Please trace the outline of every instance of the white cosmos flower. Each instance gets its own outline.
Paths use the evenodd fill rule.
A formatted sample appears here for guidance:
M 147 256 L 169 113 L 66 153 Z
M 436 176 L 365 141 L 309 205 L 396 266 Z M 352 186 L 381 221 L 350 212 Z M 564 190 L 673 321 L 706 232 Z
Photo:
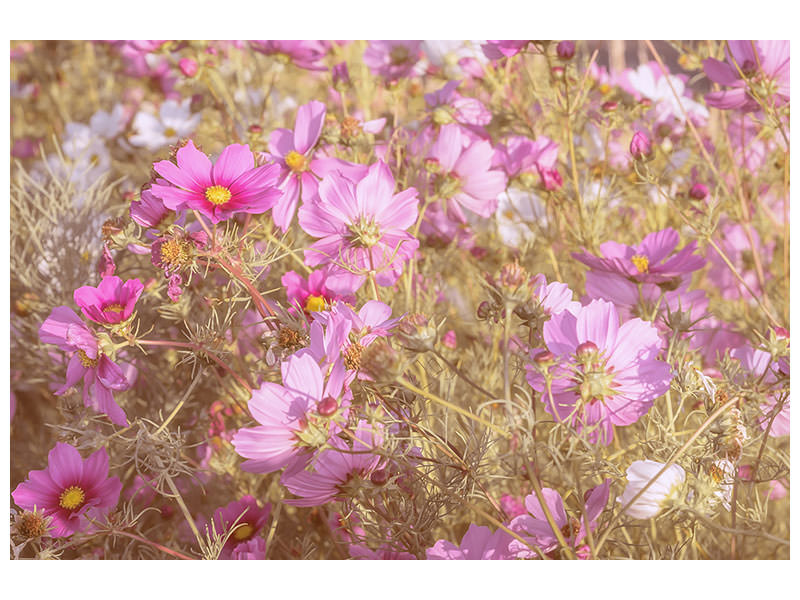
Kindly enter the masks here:
M 162 103 L 157 116 L 144 111 L 139 111 L 134 118 L 133 127 L 137 132 L 129 138 L 130 143 L 139 147 L 145 147 L 150 151 L 156 150 L 177 142 L 181 138 L 190 135 L 196 128 L 202 116 L 200 113 L 191 114 L 190 108 L 191 98 L 186 98 L 180 103 L 174 100 L 167 100 Z
M 663 115 L 670 115 L 682 122 L 685 121 L 681 108 L 681 104 L 688 114 L 707 119 L 709 115 L 707 108 L 701 104 L 684 95 L 685 84 L 679 77 L 671 75 L 663 76 L 657 80 L 652 68 L 648 64 L 643 64 L 636 70 L 629 73 L 628 79 L 632 87 L 644 96 L 652 100 L 659 113 L 659 121 Z M 680 105 L 676 95 L 680 98 Z
M 625 510 L 626 515 L 639 519 L 647 519 L 655 516 L 665 507 L 668 500 L 676 499 L 679 495 L 686 476 L 684 469 L 677 465 L 671 465 L 634 503 Z M 626 472 L 628 482 L 622 495 L 616 499 L 624 508 L 630 500 L 664 467 L 664 463 L 648 460 L 633 462 Z
M 421 43 L 424 53 L 430 63 L 443 69 L 444 75 L 450 79 L 463 77 L 464 73 L 458 63 L 461 58 L 473 58 L 485 65 L 488 61 L 480 46 L 486 41 L 478 40 L 461 41 L 457 40 L 428 40 Z
M 546 210 L 542 201 L 532 192 L 512 187 L 498 196 L 498 207 L 495 214 L 499 236 L 504 243 L 517 249 L 524 241 L 531 240 L 535 237 L 536 225 L 542 226 L 546 225 Z
M 90 128 L 93 133 L 105 139 L 111 139 L 120 133 L 123 129 L 126 121 L 122 104 L 117 103 L 110 113 L 100 110 L 93 115 L 90 120 Z

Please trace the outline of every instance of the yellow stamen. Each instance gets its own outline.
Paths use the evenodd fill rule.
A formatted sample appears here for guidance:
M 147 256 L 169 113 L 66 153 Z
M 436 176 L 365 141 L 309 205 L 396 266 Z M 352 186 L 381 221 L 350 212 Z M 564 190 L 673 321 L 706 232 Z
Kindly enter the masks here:
M 172 138 L 177 136 L 177 131 L 171 127 L 167 127 L 164 131 L 164 137 L 168 138 Z
M 286 155 L 285 160 L 287 167 L 296 173 L 301 173 L 307 169 L 307 162 L 305 157 L 301 154 L 293 150 Z
M 325 300 L 322 296 L 318 296 L 310 295 L 307 299 L 305 306 L 305 311 L 310 312 L 318 312 L 324 310 L 325 306 Z
M 82 365 L 87 368 L 93 368 L 97 366 L 98 362 L 97 358 L 93 359 L 89 358 L 85 351 L 79 349 L 78 352 L 79 359 Z
M 647 273 L 649 270 L 649 260 L 647 256 L 641 255 L 635 255 L 630 259 L 636 267 L 639 273 Z
M 109 311 L 117 313 L 119 313 L 123 312 L 124 308 L 123 306 L 117 303 L 115 303 L 107 306 L 102 310 L 107 311 Z
M 214 205 L 221 205 L 227 203 L 231 198 L 231 191 L 226 187 L 218 185 L 214 185 L 205 189 L 205 198 Z
M 245 540 L 251 537 L 254 532 L 253 526 L 248 523 L 244 523 L 237 526 L 232 536 L 235 540 L 240 541 Z
M 71 486 L 62 492 L 59 498 L 59 505 L 63 508 L 70 510 L 76 510 L 85 502 L 85 492 L 79 486 Z

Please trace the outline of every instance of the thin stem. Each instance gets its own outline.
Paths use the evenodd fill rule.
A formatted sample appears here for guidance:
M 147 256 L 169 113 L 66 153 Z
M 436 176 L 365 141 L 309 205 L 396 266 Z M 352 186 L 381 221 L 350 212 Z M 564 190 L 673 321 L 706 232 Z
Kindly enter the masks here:
M 167 426 L 177 414 L 191 394 L 206 370 L 203 367 L 193 380 L 181 399 L 169 415 L 153 434 L 156 436 L 167 427 Z

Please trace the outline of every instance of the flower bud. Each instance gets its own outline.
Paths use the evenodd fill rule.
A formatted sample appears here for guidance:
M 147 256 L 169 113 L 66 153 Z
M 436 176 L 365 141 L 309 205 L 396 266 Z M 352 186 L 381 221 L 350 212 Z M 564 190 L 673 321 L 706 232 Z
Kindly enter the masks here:
M 578 345 L 576 349 L 576 355 L 579 357 L 587 357 L 598 352 L 598 346 L 594 343 L 590 341 L 586 341 Z
M 479 305 L 476 312 L 478 319 L 485 320 L 489 318 L 491 314 L 491 307 L 488 301 L 482 301 Z
M 701 183 L 695 183 L 691 188 L 689 192 L 690 197 L 696 200 L 702 200 L 706 198 L 709 192 L 708 187 Z
M 370 476 L 370 480 L 373 484 L 377 486 L 381 486 L 385 485 L 388 481 L 389 477 L 387 471 L 384 469 L 380 469 L 373 472 Z
M 193 77 L 197 74 L 198 70 L 198 64 L 195 60 L 188 58 L 182 58 L 178 64 L 180 70 L 184 76 L 189 77 Z
M 563 78 L 564 74 L 564 68 L 560 66 L 556 66 L 551 69 L 551 72 L 554 77 L 554 78 L 559 79 Z
M 644 132 L 638 131 L 634 133 L 634 134 L 630 143 L 630 152 L 633 157 L 638 160 L 646 160 L 652 156 L 652 144 L 648 136 Z
M 601 105 L 601 109 L 606 112 L 612 112 L 617 110 L 618 106 L 618 102 L 614 101 L 606 101 Z
M 670 502 L 678 498 L 684 483 L 686 475 L 684 469 L 677 465 L 671 465 L 658 479 L 625 510 L 626 514 L 637 519 L 647 519 L 656 516 Z M 626 506 L 662 468 L 664 464 L 649 460 L 634 462 L 627 470 L 626 474 L 628 482 L 622 496 L 616 499 L 622 506 Z
M 558 43 L 556 50 L 558 57 L 563 60 L 569 60 L 573 58 L 575 51 L 575 44 L 571 41 L 565 40 Z
M 547 190 L 550 191 L 556 190 L 561 188 L 563 184 L 563 180 L 557 169 L 543 168 L 537 165 L 537 169 L 539 173 L 543 187 Z
M 350 84 L 350 77 L 346 62 L 343 61 L 333 66 L 332 70 L 333 86 L 336 89 L 341 91 Z
M 320 415 L 324 417 L 329 417 L 335 414 L 338 409 L 338 403 L 336 399 L 330 396 L 327 396 L 320 401 L 317 407 L 317 410 Z
M 262 133 L 263 129 L 260 125 L 256 124 L 251 124 L 248 128 L 248 132 L 252 134 L 258 134 Z
M 431 324 L 426 316 L 420 313 L 411 313 L 402 319 L 398 327 L 397 332 L 398 337 L 403 346 L 415 352 L 423 352 L 432 350 L 437 337 L 437 332 L 436 327 Z

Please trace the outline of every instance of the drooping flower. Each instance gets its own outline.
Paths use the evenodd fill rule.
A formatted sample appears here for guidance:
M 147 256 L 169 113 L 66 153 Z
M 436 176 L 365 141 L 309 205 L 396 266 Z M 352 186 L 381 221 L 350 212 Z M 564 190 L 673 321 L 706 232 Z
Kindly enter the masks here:
M 547 349 L 553 356 L 554 365 L 548 369 L 553 382 L 548 392 L 541 366 L 528 365 L 527 381 L 540 396 L 546 410 L 560 421 L 568 421 L 579 431 L 588 430 L 588 439 L 592 442 L 599 440 L 607 446 L 613 438 L 613 425 L 630 425 L 647 413 L 656 398 L 668 391 L 671 378 L 669 365 L 657 359 L 662 345 L 657 329 L 651 324 L 639 319 L 632 319 L 620 325 L 617 311 L 613 304 L 600 300 L 595 300 L 573 313 L 567 310 L 554 315 L 544 324 L 543 335 Z
M 680 236 L 672 227 L 647 235 L 639 245 L 631 246 L 608 240 L 599 246 L 602 256 L 598 257 L 587 252 L 571 254 L 572 256 L 595 271 L 617 274 L 630 279 L 635 282 L 665 283 L 688 274 L 703 267 L 706 261 L 703 257 L 694 253 L 697 243 L 693 240 L 676 254 L 671 255 L 680 240 Z
M 562 497 L 555 489 L 543 488 L 542 492 L 548 509 L 565 541 L 574 548 L 578 547 L 586 536 L 587 528 L 586 517 L 592 532 L 596 527 L 598 518 L 605 508 L 608 501 L 611 479 L 606 479 L 604 483 L 589 490 L 586 495 L 585 507 L 579 518 L 567 515 Z M 537 546 L 545 553 L 550 552 L 558 547 L 558 539 L 535 493 L 531 493 L 525 499 L 525 506 L 529 514 L 524 514 L 513 519 L 508 527 Z M 509 553 L 518 558 L 532 558 L 537 555 L 530 547 L 515 539 L 509 539 Z
M 637 519 L 648 519 L 656 516 L 672 501 L 680 496 L 686 475 L 684 469 L 674 463 L 625 510 L 626 514 Z M 665 464 L 650 460 L 642 460 L 633 462 L 626 472 L 627 484 L 621 497 L 616 499 L 624 508 L 664 466 Z
M 709 93 L 705 97 L 707 104 L 722 109 L 737 109 L 748 112 L 759 110 L 762 105 L 756 100 L 756 96 L 768 105 L 781 106 L 789 102 L 790 92 L 790 41 L 774 40 L 730 40 L 725 44 L 726 63 L 713 58 L 708 58 L 703 61 L 703 67 L 706 74 L 712 81 L 733 89 Z
M 122 484 L 117 477 L 108 477 L 109 462 L 105 448 L 101 448 L 83 460 L 78 450 L 68 444 L 60 442 L 49 452 L 47 469 L 30 471 L 27 480 L 19 484 L 12 493 L 15 504 L 26 510 L 37 509 L 52 518 L 52 537 L 67 537 L 87 526 L 85 517 L 100 518 L 117 505 Z
M 228 219 L 236 213 L 264 213 L 272 207 L 281 195 L 277 187 L 279 171 L 278 165 L 265 165 L 255 168 L 255 159 L 248 145 L 233 144 L 226 147 L 213 165 L 207 156 L 195 147 L 194 143 L 190 140 L 176 152 L 176 164 L 166 159 L 153 164 L 154 170 L 170 184 L 154 183 L 151 187 L 151 192 L 162 199 L 167 207 L 173 210 L 189 209 L 198 211 L 215 223 Z
M 374 40 L 369 42 L 363 56 L 363 61 L 374 75 L 380 76 L 391 82 L 411 75 L 415 66 L 421 57 L 421 40 Z
M 282 128 L 274 130 L 269 137 L 269 153 L 264 155 L 267 159 L 276 163 L 280 171 L 278 178 L 281 196 L 273 210 L 273 220 L 283 231 L 287 231 L 294 217 L 301 194 L 304 202 L 311 202 L 318 194 L 318 180 L 335 170 L 356 181 L 366 175 L 367 167 L 331 157 L 313 156 L 325 122 L 326 108 L 322 102 L 312 101 L 298 107 L 294 131 Z
M 151 151 L 159 150 L 188 136 L 194 132 L 202 117 L 201 113 L 192 114 L 190 107 L 192 98 L 186 98 L 180 102 L 169 99 L 164 101 L 159 108 L 158 117 L 146 111 L 139 111 L 134 118 L 133 127 L 137 132 L 129 137 L 130 144 L 139 147 L 144 147 Z
M 509 542 L 513 539 L 511 535 L 499 528 L 493 534 L 488 527 L 471 524 L 461 540 L 460 547 L 446 540 L 438 540 L 434 546 L 426 550 L 426 556 L 428 560 L 507 560 L 514 557 L 508 550 Z
M 328 448 L 320 452 L 316 457 L 312 471 L 303 471 L 292 473 L 284 473 L 280 481 L 288 490 L 300 498 L 286 500 L 286 503 L 296 506 L 318 506 L 334 500 L 353 496 L 358 493 L 359 488 L 378 485 L 370 482 L 370 475 L 378 470 L 383 461 L 380 456 L 369 451 L 381 445 L 383 439 L 381 434 L 373 429 L 367 422 L 362 420 L 351 432 L 354 437 L 351 444 L 337 436 L 330 438 Z
M 133 313 L 136 304 L 143 290 L 144 286 L 139 279 L 132 279 L 124 282 L 117 276 L 108 276 L 103 278 L 101 282 L 97 287 L 89 286 L 83 286 L 75 290 L 74 299 L 86 318 L 99 324 L 110 325 L 121 323 L 127 321 Z
M 443 125 L 426 158 L 435 161 L 437 165 L 435 186 L 439 197 L 447 200 L 448 209 L 460 222 L 467 222 L 461 207 L 466 208 L 482 217 L 487 218 L 494 214 L 497 207 L 499 194 L 505 190 L 507 182 L 505 174 L 501 171 L 491 169 L 494 152 L 490 143 L 484 140 L 470 140 L 459 125 L 454 124 Z
M 254 391 L 248 405 L 251 413 L 259 424 L 255 427 L 241 429 L 233 436 L 232 443 L 237 453 L 248 459 L 241 466 L 247 472 L 268 473 L 287 467 L 287 471 L 300 470 L 306 465 L 312 451 L 326 444 L 336 424 L 334 420 L 347 407 L 347 401 L 341 398 L 344 381 L 344 369 L 340 366 L 332 370 L 326 384 L 319 364 L 308 354 L 295 354 L 281 364 L 283 385 L 264 381 L 259 389 Z
M 268 502 L 262 509 L 251 495 L 245 495 L 240 499 L 231 502 L 224 507 L 216 509 L 213 516 L 213 523 L 215 534 L 223 536 L 230 534 L 219 555 L 219 559 L 242 558 L 241 555 L 251 553 L 258 549 L 247 546 L 250 541 L 254 540 L 259 532 L 266 523 L 271 511 L 271 506 Z M 245 545 L 247 548 L 238 548 Z
M 377 284 L 384 286 L 392 285 L 399 278 L 404 264 L 412 257 L 418 246 L 419 241 L 406 231 L 416 222 L 418 201 L 416 188 L 409 188 L 394 195 L 394 179 L 387 165 L 381 161 L 371 165 L 364 179 L 354 182 L 338 172 L 330 173 L 319 185 L 318 199 L 302 206 L 299 211 L 299 221 L 302 228 L 313 237 L 322 238 L 305 251 L 305 263 L 311 266 L 331 264 L 328 287 L 340 293 L 352 293 L 362 285 L 368 273 L 373 271 Z
M 39 329 L 39 338 L 43 343 L 56 345 L 62 350 L 71 354 L 67 368 L 66 381 L 55 393 L 60 396 L 83 379 L 84 384 L 83 393 L 84 405 L 107 415 L 117 425 L 128 426 L 126 414 L 113 398 L 113 392 L 128 389 L 131 385 L 122 370 L 103 353 L 94 334 L 84 323 L 73 310 L 66 306 L 55 307 Z

